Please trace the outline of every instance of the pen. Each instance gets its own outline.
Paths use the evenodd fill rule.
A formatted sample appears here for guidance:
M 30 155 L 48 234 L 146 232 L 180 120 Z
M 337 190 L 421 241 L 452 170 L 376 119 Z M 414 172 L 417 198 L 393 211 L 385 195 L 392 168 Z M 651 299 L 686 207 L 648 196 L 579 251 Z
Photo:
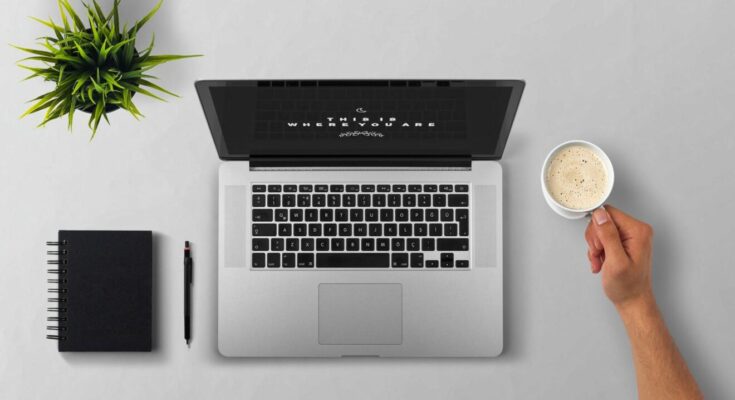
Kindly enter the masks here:
M 189 241 L 185 241 L 184 258 L 184 332 L 186 344 L 190 347 L 191 329 L 191 287 L 193 279 L 193 262 L 190 253 L 190 245 Z

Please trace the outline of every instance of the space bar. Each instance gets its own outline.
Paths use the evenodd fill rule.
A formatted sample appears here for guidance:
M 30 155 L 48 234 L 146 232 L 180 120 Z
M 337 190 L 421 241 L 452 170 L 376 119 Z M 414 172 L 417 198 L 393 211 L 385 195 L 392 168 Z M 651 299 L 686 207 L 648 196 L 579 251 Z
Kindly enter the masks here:
M 317 253 L 317 259 L 316 268 L 390 268 L 389 253 Z

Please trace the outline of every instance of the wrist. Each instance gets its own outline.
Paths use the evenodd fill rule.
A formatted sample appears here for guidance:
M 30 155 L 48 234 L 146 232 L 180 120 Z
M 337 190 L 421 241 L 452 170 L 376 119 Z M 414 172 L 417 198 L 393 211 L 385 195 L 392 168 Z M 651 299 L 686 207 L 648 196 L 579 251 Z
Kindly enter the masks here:
M 636 296 L 615 304 L 616 309 L 623 320 L 625 320 L 639 316 L 654 314 L 658 312 L 658 309 L 652 289 L 649 289 Z

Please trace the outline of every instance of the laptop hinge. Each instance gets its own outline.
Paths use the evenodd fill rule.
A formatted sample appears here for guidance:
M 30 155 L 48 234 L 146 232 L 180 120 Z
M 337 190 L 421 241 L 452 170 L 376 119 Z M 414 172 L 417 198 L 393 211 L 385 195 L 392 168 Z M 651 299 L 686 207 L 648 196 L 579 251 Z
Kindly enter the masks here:
M 285 168 L 319 168 L 323 167 L 336 168 L 342 167 L 351 168 L 377 168 L 426 169 L 471 169 L 471 157 L 465 157 L 250 157 L 250 168 L 280 169 Z

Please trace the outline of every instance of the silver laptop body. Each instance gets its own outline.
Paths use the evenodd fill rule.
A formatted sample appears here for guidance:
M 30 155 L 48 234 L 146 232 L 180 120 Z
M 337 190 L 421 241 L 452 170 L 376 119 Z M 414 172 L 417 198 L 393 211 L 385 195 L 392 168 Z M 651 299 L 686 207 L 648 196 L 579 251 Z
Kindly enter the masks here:
M 225 158 L 219 169 L 218 314 L 218 345 L 221 355 L 232 357 L 332 357 L 357 356 L 402 357 L 497 357 L 503 350 L 503 200 L 502 168 L 497 161 L 475 159 L 462 163 L 419 163 L 415 165 L 341 165 L 337 162 L 317 163 L 260 162 Z M 196 83 L 211 129 L 215 130 L 203 95 L 207 88 L 223 81 L 201 81 Z M 311 237 L 315 242 L 305 247 Z

